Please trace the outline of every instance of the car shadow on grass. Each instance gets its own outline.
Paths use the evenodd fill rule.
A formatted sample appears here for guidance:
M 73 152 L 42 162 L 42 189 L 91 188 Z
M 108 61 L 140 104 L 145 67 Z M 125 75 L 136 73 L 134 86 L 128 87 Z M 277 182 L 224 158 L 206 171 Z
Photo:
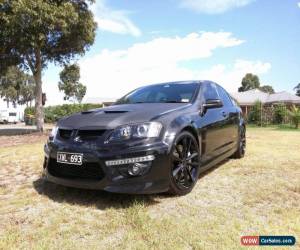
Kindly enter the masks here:
M 70 204 L 78 205 L 87 207 L 92 206 L 96 207 L 101 210 L 104 210 L 112 208 L 117 209 L 123 209 L 128 208 L 137 204 L 144 205 L 145 207 L 154 205 L 160 202 L 161 199 L 176 199 L 176 197 L 172 195 L 167 193 L 143 195 L 119 194 L 115 193 L 111 193 L 99 190 L 92 190 L 72 188 L 59 185 L 46 181 L 42 177 L 33 182 L 33 186 L 40 195 L 44 195 L 56 202 L 62 203 L 66 202 Z M 214 171 L 229 161 L 228 159 L 221 162 L 215 166 L 211 168 L 200 174 L 198 182 L 207 175 Z
M 62 203 L 66 202 L 70 204 L 78 205 L 87 207 L 90 206 L 96 207 L 101 210 L 104 210 L 112 208 L 117 209 L 122 209 L 130 207 L 134 205 L 139 204 L 146 206 L 150 206 L 160 202 L 156 199 L 161 195 L 139 195 L 121 194 L 111 193 L 99 190 L 92 190 L 72 188 L 59 185 L 46 181 L 42 177 L 33 182 L 33 187 L 40 195 L 44 195 L 56 202 Z
M 197 181 L 201 181 L 201 179 L 208 175 L 216 170 L 220 167 L 221 167 L 227 163 L 232 160 L 235 160 L 232 158 L 228 158 L 221 161 L 221 162 L 210 168 L 199 175 L 199 180 Z

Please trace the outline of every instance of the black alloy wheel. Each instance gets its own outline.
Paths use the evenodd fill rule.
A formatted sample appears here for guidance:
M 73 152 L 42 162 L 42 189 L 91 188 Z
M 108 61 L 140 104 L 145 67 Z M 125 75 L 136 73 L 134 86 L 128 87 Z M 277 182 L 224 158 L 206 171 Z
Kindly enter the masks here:
M 198 144 L 196 140 L 192 134 L 188 132 L 184 131 L 176 138 L 171 153 L 171 177 L 170 188 L 169 192 L 173 194 L 180 195 L 184 195 L 188 193 L 192 190 L 196 183 L 199 177 L 200 159 L 200 153 Z

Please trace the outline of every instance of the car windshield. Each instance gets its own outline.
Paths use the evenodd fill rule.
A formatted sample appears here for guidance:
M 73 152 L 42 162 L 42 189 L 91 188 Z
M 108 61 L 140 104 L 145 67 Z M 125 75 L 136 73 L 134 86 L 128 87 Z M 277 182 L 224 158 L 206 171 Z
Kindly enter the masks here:
M 126 104 L 147 103 L 187 103 L 191 102 L 196 93 L 199 84 L 193 83 L 176 84 L 166 84 L 154 85 L 140 88 L 128 94 L 117 101 L 116 104 Z

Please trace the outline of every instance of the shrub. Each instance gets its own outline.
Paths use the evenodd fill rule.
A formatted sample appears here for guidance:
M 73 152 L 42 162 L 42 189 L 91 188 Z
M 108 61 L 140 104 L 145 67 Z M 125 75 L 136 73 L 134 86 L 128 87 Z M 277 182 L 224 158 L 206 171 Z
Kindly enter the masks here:
M 24 112 L 24 120 L 26 125 L 35 125 L 35 111 L 34 107 L 27 107 Z
M 48 123 L 53 123 L 57 121 L 61 118 L 79 112 L 86 111 L 92 109 L 99 108 L 103 106 L 102 104 L 62 104 L 64 105 L 50 106 L 44 108 L 45 122 Z M 25 111 L 25 118 L 34 116 L 34 108 L 26 108 Z
M 286 107 L 285 105 L 281 103 L 282 104 L 277 104 L 274 109 L 274 113 L 273 122 L 276 124 L 282 124 L 284 122 L 286 114 Z
M 249 113 L 248 120 L 249 123 L 253 123 L 259 125 L 263 125 L 261 124 L 262 110 L 262 103 L 260 101 L 256 101 L 254 105 Z
M 293 123 L 297 129 L 299 128 L 300 118 L 300 107 L 296 107 L 294 104 L 293 107 L 292 106 L 291 110 L 288 111 L 289 116 L 290 116 Z

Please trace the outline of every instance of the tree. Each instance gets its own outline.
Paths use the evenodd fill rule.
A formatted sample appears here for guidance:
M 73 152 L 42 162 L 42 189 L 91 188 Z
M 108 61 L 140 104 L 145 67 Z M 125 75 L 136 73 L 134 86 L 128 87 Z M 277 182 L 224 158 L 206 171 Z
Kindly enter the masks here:
M 255 75 L 251 73 L 247 73 L 243 78 L 241 84 L 243 86 L 239 87 L 238 92 L 242 92 L 247 91 L 253 89 L 255 89 L 260 87 L 260 82 L 258 76 Z
M 298 83 L 298 85 L 293 89 L 296 91 L 296 95 L 300 97 L 300 83 Z
M 17 92 L 14 86 L 8 86 L 2 89 L 1 90 L 1 97 L 4 98 L 4 102 L 5 100 L 7 104 L 7 108 L 9 108 L 9 104 L 11 101 L 14 107 L 16 104 L 17 96 Z
M 31 104 L 34 99 L 34 93 L 35 85 L 33 77 L 30 76 L 21 86 L 19 92 L 19 96 L 18 103 L 22 105 L 25 104 L 28 108 L 28 103 L 31 108 Z
M 59 90 L 64 92 L 65 96 L 64 99 L 66 100 L 70 100 L 81 102 L 86 93 L 86 86 L 85 86 L 79 82 L 80 78 L 80 68 L 77 64 L 74 64 L 70 65 L 66 65 L 60 74 L 60 81 L 58 85 L 59 86 Z
M 89 4 L 94 2 L 94 0 L 0 0 L 0 71 L 6 71 L 9 66 L 16 65 L 25 70 L 31 70 L 35 83 L 35 112 L 37 129 L 42 132 L 44 123 L 42 100 L 42 71 L 46 68 L 48 63 L 51 62 L 61 65 L 68 63 L 78 55 L 83 55 L 86 51 L 94 42 L 96 25 L 92 13 L 89 9 Z
M 77 91 L 75 95 L 78 102 L 81 103 L 83 98 L 84 98 L 85 95 L 87 90 L 87 87 L 82 84 L 79 84 L 78 87 Z
M 268 85 L 264 85 L 264 86 L 259 87 L 260 90 L 266 93 L 272 94 L 275 93 L 275 92 L 272 86 Z
M 34 99 L 34 81 L 33 77 L 25 73 L 17 67 L 16 66 L 12 66 L 7 69 L 5 76 L 4 74 L 0 79 L 0 95 L 7 103 L 7 107 L 9 107 L 9 103 L 12 102 L 14 106 L 18 103 L 19 104 L 24 104 L 30 102 Z
M 294 124 L 296 129 L 300 128 L 299 127 L 300 119 L 300 108 L 295 106 L 296 105 L 293 105 L 291 110 L 288 111 L 290 118 L 291 116 L 292 121 Z
M 18 91 L 20 83 L 21 80 L 22 82 L 22 75 L 18 68 L 16 67 L 10 67 L 5 74 L 1 76 L 0 83 L 0 96 L 7 102 L 7 106 L 9 109 L 9 103 L 12 102 L 14 106 L 15 106 L 18 99 Z

